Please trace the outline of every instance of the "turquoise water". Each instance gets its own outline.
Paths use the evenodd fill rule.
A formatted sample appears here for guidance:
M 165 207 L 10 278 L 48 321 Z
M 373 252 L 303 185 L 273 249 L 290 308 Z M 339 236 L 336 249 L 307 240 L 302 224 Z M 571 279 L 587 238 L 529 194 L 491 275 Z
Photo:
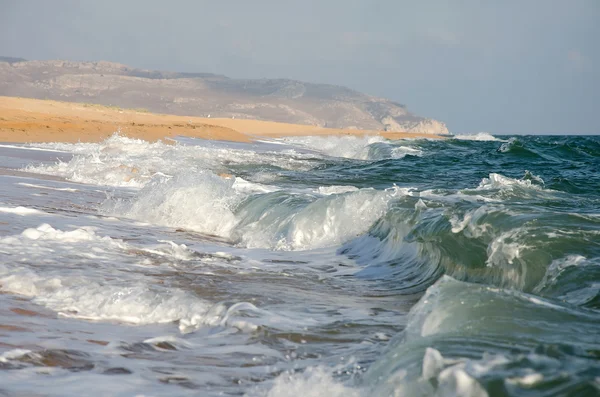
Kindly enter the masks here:
M 600 136 L 495 136 L 481 134 L 444 140 L 385 141 L 377 138 L 298 138 L 252 144 L 232 144 L 180 139 L 176 145 L 150 144 L 116 136 L 100 144 L 57 144 L 3 147 L 0 204 L 0 299 L 4 308 L 0 315 L 0 391 L 6 394 L 79 395 L 83 391 L 98 395 L 169 395 L 452 396 L 600 396 Z M 24 315 L 14 308 L 32 311 L 36 315 Z

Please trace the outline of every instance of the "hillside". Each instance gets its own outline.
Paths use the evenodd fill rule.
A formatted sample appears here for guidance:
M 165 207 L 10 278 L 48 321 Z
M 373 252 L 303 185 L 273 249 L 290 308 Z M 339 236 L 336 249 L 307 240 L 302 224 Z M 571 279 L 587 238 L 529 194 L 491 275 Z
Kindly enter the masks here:
M 448 132 L 444 123 L 415 115 L 406 110 L 405 106 L 385 99 L 370 96 L 339 86 L 307 83 L 285 79 L 233 79 L 215 74 L 162 72 L 132 68 L 125 65 L 108 62 L 26 61 L 16 58 L 0 57 L 0 95 L 109 105 L 127 108 L 137 108 L 160 113 L 191 116 L 267 120 L 324 127 L 443 134 Z

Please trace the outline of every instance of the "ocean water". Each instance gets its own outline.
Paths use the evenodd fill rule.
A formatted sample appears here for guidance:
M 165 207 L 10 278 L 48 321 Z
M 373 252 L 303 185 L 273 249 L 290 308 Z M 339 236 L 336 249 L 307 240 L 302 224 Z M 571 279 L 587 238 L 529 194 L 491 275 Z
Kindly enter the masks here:
M 0 145 L 0 396 L 174 396 L 178 395 L 227 396 L 600 396 L 600 136 L 493 136 L 485 133 L 442 140 L 387 141 L 371 137 L 301 137 L 241 144 L 179 138 L 176 142 L 148 143 L 116 135 L 99 144 Z

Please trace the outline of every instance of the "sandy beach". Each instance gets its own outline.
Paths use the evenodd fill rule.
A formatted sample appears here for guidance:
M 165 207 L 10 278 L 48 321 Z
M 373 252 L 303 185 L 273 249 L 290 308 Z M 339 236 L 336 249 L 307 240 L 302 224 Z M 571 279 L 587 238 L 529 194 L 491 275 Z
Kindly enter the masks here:
M 436 135 L 411 133 L 345 129 L 337 129 L 254 120 L 207 118 L 191 117 L 149 113 L 142 109 L 123 109 L 116 107 L 88 104 L 10 97 L 0 97 L 0 141 L 17 143 L 36 142 L 100 142 L 117 131 L 129 137 L 153 141 L 182 136 L 206 139 L 246 142 L 261 138 L 274 138 L 288 136 L 369 135 L 378 135 L 390 139 L 417 138 L 440 138 Z

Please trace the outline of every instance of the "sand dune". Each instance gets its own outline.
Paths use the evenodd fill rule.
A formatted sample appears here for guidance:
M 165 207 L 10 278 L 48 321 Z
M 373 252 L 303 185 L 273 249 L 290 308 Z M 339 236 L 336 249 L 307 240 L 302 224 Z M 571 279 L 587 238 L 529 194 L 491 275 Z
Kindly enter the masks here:
M 174 137 L 179 135 L 207 139 L 247 142 L 260 137 L 306 136 L 315 135 L 380 135 L 390 139 L 413 138 L 438 138 L 438 136 L 426 134 L 324 128 L 311 126 L 252 120 L 203 118 L 157 114 L 150 113 L 143 110 L 123 109 L 98 105 L 9 97 L 0 97 L 0 142 L 95 142 L 103 140 L 118 130 L 125 136 L 152 141 Z

